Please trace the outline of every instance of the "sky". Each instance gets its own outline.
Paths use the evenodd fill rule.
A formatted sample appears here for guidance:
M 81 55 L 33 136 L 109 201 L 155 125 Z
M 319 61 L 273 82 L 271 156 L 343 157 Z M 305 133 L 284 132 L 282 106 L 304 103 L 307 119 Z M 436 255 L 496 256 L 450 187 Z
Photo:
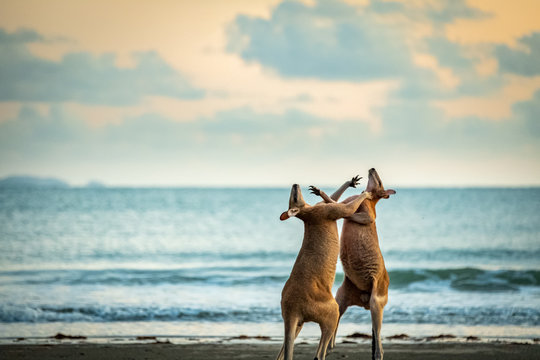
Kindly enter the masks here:
M 337 186 L 354 175 L 367 176 L 368 168 L 376 167 L 386 186 L 540 186 L 540 2 L 536 0 L 411 0 L 407 1 L 357 0 L 265 1 L 261 0 L 139 1 L 3 0 L 0 4 L 0 177 L 12 175 L 54 176 L 80 186 L 93 179 L 115 186 L 287 186 L 291 184 Z

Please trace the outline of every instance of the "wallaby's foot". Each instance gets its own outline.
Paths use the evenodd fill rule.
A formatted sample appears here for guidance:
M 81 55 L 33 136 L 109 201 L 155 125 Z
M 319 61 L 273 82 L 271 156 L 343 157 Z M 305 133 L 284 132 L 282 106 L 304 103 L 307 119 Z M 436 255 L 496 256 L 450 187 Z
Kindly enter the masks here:
M 308 187 L 310 188 L 309 189 L 312 194 L 319 196 L 321 196 L 321 190 L 318 188 L 312 185 Z
M 378 351 L 373 352 L 372 355 L 372 360 L 383 360 L 383 354 L 382 349 L 380 352 Z
M 350 184 L 349 186 L 355 188 L 357 187 L 355 186 L 359 184 L 361 179 L 363 178 L 358 175 L 355 176 L 351 179 Z

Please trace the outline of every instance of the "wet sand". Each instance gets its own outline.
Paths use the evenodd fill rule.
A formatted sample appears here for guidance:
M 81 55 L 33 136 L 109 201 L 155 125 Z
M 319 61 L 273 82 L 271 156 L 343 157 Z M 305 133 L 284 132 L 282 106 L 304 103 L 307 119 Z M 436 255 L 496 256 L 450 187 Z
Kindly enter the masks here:
M 0 358 L 5 360 L 32 359 L 49 360 L 56 359 L 76 359 L 95 360 L 102 359 L 139 360 L 198 359 L 202 360 L 211 359 L 241 359 L 262 360 L 274 359 L 280 348 L 280 344 L 249 343 L 243 344 L 188 344 L 182 345 L 162 343 L 154 344 L 69 344 L 47 345 L 30 345 L 18 344 L 0 345 Z M 482 343 L 434 343 L 430 344 L 384 344 L 385 354 L 384 358 L 388 360 L 403 360 L 414 359 L 419 360 L 452 359 L 506 360 L 519 359 L 523 360 L 540 358 L 540 344 Z M 337 348 L 327 355 L 327 359 L 371 359 L 371 344 L 338 344 Z M 316 349 L 316 344 L 296 344 L 295 349 L 295 359 L 313 359 Z

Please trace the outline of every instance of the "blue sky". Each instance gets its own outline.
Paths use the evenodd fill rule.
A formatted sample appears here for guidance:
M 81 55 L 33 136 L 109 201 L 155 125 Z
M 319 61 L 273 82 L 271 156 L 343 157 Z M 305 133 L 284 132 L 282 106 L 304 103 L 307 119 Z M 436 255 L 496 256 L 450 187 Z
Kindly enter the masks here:
M 490 0 L 446 1 L 211 1 L 191 2 L 165 1 L 158 6 L 148 2 L 118 2 L 26 1 L 3 1 L 0 8 L 0 176 L 19 174 L 60 177 L 78 185 L 96 179 L 111 185 L 146 186 L 287 186 L 292 183 L 336 185 L 355 174 L 366 175 L 369 168 L 376 167 L 386 183 L 396 186 L 540 185 L 540 25 L 534 15 L 540 13 L 540 4 L 535 0 L 512 2 Z

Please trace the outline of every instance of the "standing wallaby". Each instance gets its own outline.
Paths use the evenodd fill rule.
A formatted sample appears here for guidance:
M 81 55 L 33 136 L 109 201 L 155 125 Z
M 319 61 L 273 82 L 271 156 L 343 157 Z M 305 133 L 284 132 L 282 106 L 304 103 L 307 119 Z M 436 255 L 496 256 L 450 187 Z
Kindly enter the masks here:
M 369 178 L 366 192 L 371 192 L 371 198 L 361 203 L 355 214 L 344 219 L 341 237 L 340 256 L 345 275 L 344 280 L 337 292 L 336 299 L 339 306 L 339 319 L 343 315 L 348 307 L 354 305 L 361 306 L 370 311 L 372 320 L 372 359 L 379 360 L 383 358 L 383 352 L 380 335 L 383 316 L 383 311 L 388 299 L 388 291 L 389 279 L 379 245 L 375 220 L 376 216 L 375 206 L 381 198 L 387 198 L 396 192 L 391 189 L 385 190 L 381 180 L 374 168 L 369 170 Z M 337 201 L 347 187 L 345 182 L 331 197 L 330 201 Z M 356 195 L 346 199 L 342 203 L 353 203 L 363 195 Z M 334 348 L 336 334 L 334 334 L 330 347 Z
M 289 209 L 281 214 L 280 219 L 285 220 L 292 216 L 299 218 L 304 222 L 304 235 L 303 242 L 290 275 L 282 291 L 281 307 L 285 330 L 284 343 L 277 359 L 292 360 L 293 356 L 294 341 L 298 335 L 304 323 L 312 321 L 318 323 L 321 329 L 321 337 L 315 359 L 324 360 L 327 347 L 336 329 L 339 317 L 339 308 L 331 292 L 334 281 L 339 249 L 339 239 L 336 219 L 353 215 L 364 199 L 369 198 L 369 193 L 365 193 L 348 203 L 321 203 L 311 206 L 304 201 L 299 185 L 292 186 L 289 202 Z M 324 198 L 329 199 L 325 193 L 312 186 L 310 191 Z

